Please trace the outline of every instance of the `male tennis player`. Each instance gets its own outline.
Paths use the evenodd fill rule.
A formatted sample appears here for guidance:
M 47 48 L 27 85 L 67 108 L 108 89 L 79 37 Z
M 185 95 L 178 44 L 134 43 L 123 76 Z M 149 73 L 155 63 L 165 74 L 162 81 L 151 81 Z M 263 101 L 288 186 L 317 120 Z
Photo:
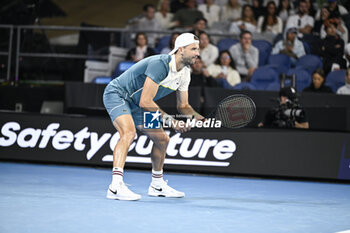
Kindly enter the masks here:
M 113 124 L 120 134 L 120 139 L 116 145 L 113 152 L 113 167 L 112 182 L 109 186 L 107 193 L 107 198 L 111 199 L 126 200 L 139 200 L 141 196 L 131 191 L 123 182 L 123 171 L 129 147 L 136 135 L 136 128 L 146 134 L 154 143 L 151 154 L 152 168 L 152 180 L 148 190 L 148 195 L 152 196 L 173 197 L 184 197 L 185 194 L 170 187 L 163 179 L 163 166 L 167 147 L 169 140 L 169 136 L 164 132 L 163 128 L 157 129 L 147 129 L 143 128 L 143 112 L 148 111 L 157 112 L 153 117 L 161 116 L 162 120 L 170 124 L 174 130 L 181 133 L 191 129 L 178 123 L 177 120 L 172 117 L 159 108 L 155 101 L 165 96 L 174 91 L 177 93 L 177 108 L 182 115 L 193 116 L 198 120 L 205 118 L 199 114 L 189 105 L 188 98 L 188 88 L 190 81 L 190 70 L 189 65 L 193 64 L 199 55 L 199 41 L 197 37 L 190 33 L 184 33 L 176 38 L 174 49 L 167 55 L 157 55 L 146 58 L 138 62 L 121 75 L 109 83 L 105 90 L 103 98 L 105 106 L 111 118 Z

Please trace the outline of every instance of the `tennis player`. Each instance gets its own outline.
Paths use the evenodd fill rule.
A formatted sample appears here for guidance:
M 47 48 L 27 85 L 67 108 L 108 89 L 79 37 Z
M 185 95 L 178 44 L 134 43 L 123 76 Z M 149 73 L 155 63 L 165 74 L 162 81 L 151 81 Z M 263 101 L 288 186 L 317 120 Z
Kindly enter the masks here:
M 163 168 L 169 137 L 162 128 L 158 129 L 145 129 L 143 126 L 143 111 L 149 111 L 156 112 L 154 117 L 161 116 L 162 120 L 171 125 L 174 130 L 181 133 L 190 130 L 186 125 L 178 124 L 177 120 L 159 108 L 155 101 L 169 94 L 175 90 L 177 94 L 177 108 L 180 113 L 184 115 L 191 116 L 198 120 L 205 118 L 199 114 L 189 105 L 188 98 L 188 88 L 190 81 L 190 70 L 189 65 L 193 64 L 199 55 L 199 41 L 197 37 L 190 33 L 184 33 L 176 38 L 174 49 L 168 54 L 148 57 L 138 62 L 121 75 L 109 83 L 104 92 L 103 98 L 105 107 L 108 112 L 115 127 L 120 135 L 120 139 L 116 145 L 113 152 L 113 165 L 112 180 L 107 192 L 107 198 L 111 199 L 126 200 L 139 200 L 141 196 L 131 191 L 125 184 L 123 180 L 124 167 L 129 147 L 135 137 L 137 129 L 146 134 L 154 143 L 151 154 L 152 168 L 152 180 L 148 190 L 148 195 L 159 197 L 185 197 L 184 193 L 171 188 L 163 178 Z

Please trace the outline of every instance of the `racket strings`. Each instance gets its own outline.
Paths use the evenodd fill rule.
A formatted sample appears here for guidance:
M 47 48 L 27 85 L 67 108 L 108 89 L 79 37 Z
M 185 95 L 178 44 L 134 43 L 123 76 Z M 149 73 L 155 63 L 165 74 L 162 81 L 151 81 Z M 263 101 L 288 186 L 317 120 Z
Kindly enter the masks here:
M 215 118 L 221 120 L 223 126 L 229 128 L 235 128 L 242 127 L 246 125 L 255 118 L 255 105 L 253 101 L 249 97 L 243 96 L 232 96 L 232 98 L 225 99 L 222 103 L 220 103 L 217 109 Z

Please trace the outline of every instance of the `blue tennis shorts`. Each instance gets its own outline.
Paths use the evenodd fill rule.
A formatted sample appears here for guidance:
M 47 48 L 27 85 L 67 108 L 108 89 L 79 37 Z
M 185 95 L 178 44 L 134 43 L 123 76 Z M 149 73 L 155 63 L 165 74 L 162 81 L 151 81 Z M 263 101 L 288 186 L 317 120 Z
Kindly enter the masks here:
M 143 123 L 143 113 L 144 111 L 138 106 L 131 101 L 131 99 L 128 99 L 127 93 L 124 92 L 124 91 L 112 86 L 113 85 L 107 85 L 107 87 L 106 87 L 103 95 L 103 99 L 104 105 L 112 121 L 113 122 L 118 116 L 125 115 L 125 114 L 132 115 L 135 125 L 142 125 Z

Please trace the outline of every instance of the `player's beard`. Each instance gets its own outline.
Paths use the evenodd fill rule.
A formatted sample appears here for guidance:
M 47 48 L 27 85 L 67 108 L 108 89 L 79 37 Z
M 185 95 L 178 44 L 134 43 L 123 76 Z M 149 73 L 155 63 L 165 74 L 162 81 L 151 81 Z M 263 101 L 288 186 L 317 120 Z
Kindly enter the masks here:
M 183 63 L 186 67 L 187 66 L 194 64 L 196 60 L 197 56 L 192 56 L 194 57 L 183 57 Z

